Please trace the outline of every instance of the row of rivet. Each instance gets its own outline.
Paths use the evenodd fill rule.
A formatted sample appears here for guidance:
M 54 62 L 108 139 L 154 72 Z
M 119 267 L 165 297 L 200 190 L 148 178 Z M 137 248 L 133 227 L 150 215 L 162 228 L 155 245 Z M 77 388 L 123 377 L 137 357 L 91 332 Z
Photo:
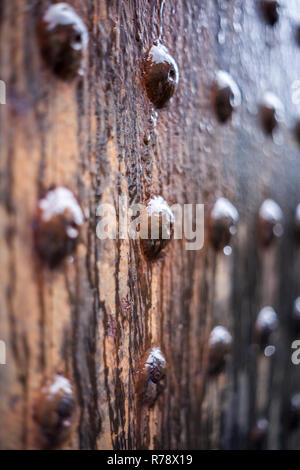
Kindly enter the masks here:
M 80 206 L 71 192 L 66 188 L 51 188 L 39 203 L 38 212 L 34 226 L 36 248 L 40 256 L 52 267 L 57 266 L 63 258 L 74 251 L 79 235 L 79 229 L 83 222 L 83 216 Z M 88 34 L 85 26 L 72 7 L 66 4 L 55 4 L 48 9 L 38 27 L 41 51 L 43 56 L 54 73 L 64 79 L 72 78 L 83 70 L 84 53 L 88 40 Z M 69 380 L 58 374 L 53 381 L 48 381 L 41 390 L 34 416 L 42 429 L 48 445 L 55 446 L 63 442 L 69 437 L 75 414 L 75 402 L 72 387 Z M 149 98 L 158 109 L 164 107 L 175 92 L 179 78 L 178 65 L 161 43 L 157 42 L 148 50 L 144 61 L 143 74 L 146 91 Z M 147 352 L 142 360 L 137 373 L 136 389 L 139 399 L 144 403 L 153 404 L 158 393 L 157 387 L 166 374 L 166 361 L 159 348 L 154 348 Z M 226 246 L 235 232 L 239 216 L 237 211 L 228 200 L 220 198 L 216 203 L 212 212 L 210 233 L 212 242 L 217 250 Z M 226 72 L 220 71 L 213 86 L 213 102 L 220 121 L 225 123 L 242 100 L 238 86 Z M 209 369 L 212 374 L 223 369 L 226 356 L 230 351 L 232 340 L 230 333 L 223 326 L 217 326 L 212 330 L 209 340 Z M 279 207 L 269 200 L 264 202 L 259 215 L 259 229 L 263 245 L 269 245 L 273 238 L 280 235 L 282 215 Z M 257 343 L 264 347 L 277 324 L 277 315 L 271 307 L 265 307 L 259 314 L 256 322 L 254 338 Z M 267 94 L 261 107 L 261 118 L 265 132 L 272 133 L 277 124 L 281 104 L 277 98 Z M 149 220 L 155 215 L 163 220 L 163 214 L 167 214 L 172 236 L 174 219 L 166 202 L 158 196 L 150 201 L 147 208 Z M 165 253 L 169 240 L 141 240 L 142 249 L 147 259 L 156 259 Z M 267 22 L 273 26 L 278 21 L 278 2 L 262 1 L 262 11 Z M 258 424 L 258 429 L 265 431 L 266 427 Z
M 56 267 L 67 256 L 74 252 L 80 233 L 80 228 L 84 220 L 82 211 L 77 200 L 69 189 L 62 187 L 52 187 L 39 202 L 36 216 L 34 222 L 34 236 L 36 250 L 41 259 L 51 267 Z M 142 252 L 148 260 L 153 261 L 164 256 L 173 237 L 175 220 L 174 215 L 167 203 L 161 196 L 154 196 L 149 202 L 145 210 L 143 225 L 151 230 L 152 219 L 157 219 L 160 227 L 160 238 L 156 239 L 146 238 L 140 238 Z M 237 226 L 239 219 L 239 214 L 236 208 L 225 198 L 221 197 L 216 202 L 211 212 L 209 223 L 210 242 L 218 252 L 228 246 L 232 237 L 237 231 Z M 258 222 L 258 234 L 261 245 L 268 248 L 274 240 L 283 234 L 283 212 L 277 203 L 270 199 L 266 199 L 259 209 Z M 295 225 L 295 232 L 298 238 L 300 227 L 300 205 L 296 208 Z M 163 232 L 165 239 L 161 236 Z
M 39 23 L 37 28 L 41 52 L 44 59 L 53 72 L 61 78 L 67 80 L 83 73 L 86 47 L 88 43 L 88 33 L 84 24 L 73 8 L 64 2 L 50 6 Z M 164 107 L 173 95 L 179 82 L 179 73 L 178 66 L 175 60 L 169 53 L 166 47 L 158 39 L 146 53 L 143 63 L 142 73 L 147 94 L 151 102 L 158 108 Z M 212 100 L 219 121 L 224 123 L 231 117 L 233 110 L 241 104 L 241 94 L 239 88 L 231 76 L 226 71 L 218 71 L 212 89 Z M 272 93 L 266 91 L 260 107 L 260 117 L 263 128 L 267 134 L 271 134 L 283 117 L 283 106 L 279 99 Z M 262 1 L 264 15 L 266 19 L 270 18 L 269 23 L 272 24 L 277 14 L 277 2 Z M 299 123 L 297 122 L 295 129 L 297 139 L 300 140 L 299 129 Z

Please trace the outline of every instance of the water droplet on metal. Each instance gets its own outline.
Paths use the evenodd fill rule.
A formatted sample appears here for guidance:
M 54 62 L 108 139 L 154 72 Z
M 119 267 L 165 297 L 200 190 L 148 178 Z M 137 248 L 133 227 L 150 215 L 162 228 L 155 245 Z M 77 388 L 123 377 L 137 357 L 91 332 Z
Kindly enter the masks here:
M 223 251 L 226 256 L 230 256 L 232 253 L 232 248 L 228 245 L 224 247 Z

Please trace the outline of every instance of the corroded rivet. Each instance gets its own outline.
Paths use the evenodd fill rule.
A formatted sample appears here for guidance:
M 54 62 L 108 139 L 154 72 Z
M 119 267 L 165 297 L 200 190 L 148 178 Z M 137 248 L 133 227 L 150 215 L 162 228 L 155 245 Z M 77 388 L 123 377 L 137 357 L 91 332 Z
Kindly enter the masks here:
M 38 24 L 37 29 L 41 53 L 44 59 L 53 72 L 61 78 L 68 80 L 83 72 L 84 55 L 88 40 L 88 35 L 86 27 L 81 19 L 72 7 L 66 3 L 57 3 L 49 7 Z
M 287 424 L 289 431 L 293 431 L 298 428 L 300 420 L 300 393 L 295 393 L 290 399 L 288 404 L 287 417 Z
M 143 357 L 139 365 L 137 373 L 136 390 L 139 399 L 142 403 L 151 405 L 153 404 L 159 392 L 158 384 L 162 381 L 166 375 L 167 367 L 167 363 L 165 358 L 160 348 L 158 347 L 153 347 L 146 352 Z
M 266 134 L 271 135 L 280 122 L 283 120 L 284 108 L 282 103 L 276 95 L 270 92 L 266 92 L 263 97 L 260 107 L 260 117 L 262 126 Z
M 295 218 L 294 225 L 295 235 L 298 241 L 300 241 L 300 204 L 298 204 L 296 208 L 295 214 Z
M 179 80 L 179 72 L 177 64 L 174 58 L 169 53 L 166 47 L 159 42 L 155 42 L 147 52 L 143 64 L 143 76 L 146 90 L 149 100 L 158 108 L 162 108 L 166 105 L 173 95 L 177 87 Z
M 216 250 L 220 250 L 224 248 L 230 241 L 232 236 L 236 234 L 237 230 L 237 226 L 239 219 L 239 214 L 237 210 L 228 199 L 221 197 L 216 202 L 212 210 L 210 217 L 209 223 L 210 239 L 213 245 Z
M 265 247 L 270 246 L 273 241 L 277 238 L 281 237 L 283 233 L 283 227 L 282 223 L 283 219 L 283 215 L 282 211 L 280 207 L 276 202 L 271 199 L 266 199 L 262 204 L 259 210 L 258 221 L 258 230 L 259 240 L 261 244 Z
M 41 440 L 44 446 L 51 448 L 58 446 L 65 442 L 70 436 L 76 413 L 76 404 L 72 386 L 69 380 L 58 373 L 53 380 L 47 380 L 40 392 L 34 407 L 34 418 L 40 427 L 41 435 Z
M 257 450 L 261 450 L 265 448 L 269 428 L 269 424 L 268 420 L 264 418 L 261 418 L 257 420 L 257 421 L 251 432 L 250 440 L 251 444 L 251 448 Z
M 151 139 L 151 135 L 149 133 L 145 133 L 143 139 L 143 141 L 144 145 L 148 145 L 150 143 Z
M 210 374 L 216 374 L 220 372 L 224 369 L 226 362 L 226 357 L 231 350 L 232 342 L 232 337 L 228 330 L 224 327 L 219 325 L 214 327 L 210 334 L 209 341 L 209 370 Z
M 238 86 L 231 76 L 226 72 L 221 70 L 217 72 L 215 81 L 214 81 L 212 89 L 212 99 L 216 114 L 220 122 L 224 123 L 231 117 L 233 110 L 241 104 L 241 94 Z
M 166 254 L 170 241 L 173 237 L 174 233 L 174 226 L 175 220 L 174 215 L 164 198 L 160 196 L 154 196 L 149 202 L 147 206 L 141 215 L 140 241 L 142 250 L 146 258 L 150 260 L 155 260 L 162 257 Z
M 300 330 L 300 297 L 297 297 L 294 302 L 293 306 L 292 315 L 293 330 L 297 331 L 298 333 Z
M 300 25 L 297 25 L 295 29 L 295 38 L 296 42 L 298 45 L 299 47 L 300 45 Z
M 299 145 L 300 143 L 300 119 L 297 119 L 294 127 L 294 133 L 295 139 Z
M 64 187 L 59 187 L 48 190 L 44 198 L 39 201 L 37 213 L 34 223 L 34 235 L 35 247 L 40 258 L 48 264 L 52 268 L 56 267 L 64 258 L 74 252 L 78 241 L 80 227 L 83 223 L 83 215 L 80 207 L 75 197 L 71 191 Z
M 280 5 L 277 1 L 269 0 L 262 0 L 261 3 L 261 8 L 262 14 L 265 20 L 270 26 L 274 26 L 277 22 L 279 18 L 279 9 Z
M 277 314 L 274 309 L 270 306 L 265 306 L 267 307 L 262 308 L 259 313 L 256 320 L 254 328 L 254 343 L 258 345 L 262 351 L 268 346 L 270 339 L 272 333 L 277 329 L 278 325 L 278 319 Z

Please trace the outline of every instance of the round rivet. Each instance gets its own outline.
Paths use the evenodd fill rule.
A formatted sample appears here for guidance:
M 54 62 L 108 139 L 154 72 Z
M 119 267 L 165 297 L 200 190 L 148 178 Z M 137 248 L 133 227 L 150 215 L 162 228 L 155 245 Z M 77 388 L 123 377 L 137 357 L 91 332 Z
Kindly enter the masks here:
M 239 219 L 239 214 L 237 210 L 231 203 L 228 199 L 221 197 L 216 202 L 212 210 L 210 217 L 209 223 L 210 239 L 212 244 L 216 250 L 221 250 L 229 244 L 232 236 L 236 234 L 237 230 L 237 226 Z
M 228 330 L 224 327 L 219 325 L 219 326 L 214 327 L 210 334 L 209 341 L 209 370 L 210 374 L 216 374 L 222 372 L 225 366 L 226 362 L 226 357 L 231 350 L 232 342 L 232 337 Z
M 136 391 L 139 399 L 142 403 L 150 405 L 154 403 L 159 391 L 157 386 L 162 380 L 166 376 L 167 368 L 167 363 L 165 358 L 160 348 L 158 347 L 153 347 L 146 352 L 143 357 L 139 365 L 137 373 Z
M 275 239 L 281 237 L 283 233 L 283 213 L 280 207 L 276 202 L 271 199 L 266 199 L 262 204 L 259 210 L 258 221 L 258 234 L 260 243 L 265 247 L 270 246 Z
M 300 330 L 300 297 L 297 297 L 294 302 L 293 306 L 292 315 L 293 330 L 297 332 L 299 332 Z
M 278 319 L 277 314 L 274 309 L 270 306 L 265 306 L 267 307 L 262 308 L 259 313 L 256 320 L 254 330 L 254 343 L 258 345 L 262 351 L 269 345 L 270 338 L 272 333 L 277 329 L 278 325 Z
M 289 431 L 293 431 L 297 429 L 299 425 L 300 419 L 300 393 L 296 393 L 290 398 L 288 406 L 287 422 Z
M 57 3 L 50 6 L 44 14 L 37 27 L 39 41 L 41 53 L 45 61 L 53 72 L 61 78 L 67 80 L 73 78 L 78 74 L 82 74 L 84 62 L 84 55 L 88 42 L 88 35 L 87 30 L 82 20 L 71 6 L 66 3 Z
M 148 97 L 156 108 L 163 108 L 169 101 L 173 95 L 177 87 L 179 80 L 179 72 L 177 64 L 174 58 L 169 53 L 166 47 L 159 42 L 155 42 L 151 47 L 146 54 L 143 64 L 143 76 L 146 90 Z
M 295 29 L 295 38 L 296 42 L 298 45 L 299 47 L 300 45 L 300 25 L 297 25 Z
M 294 227 L 296 239 L 299 241 L 300 241 L 300 204 L 298 204 L 296 208 L 295 215 Z
M 149 202 L 147 206 L 141 215 L 141 221 L 140 238 L 141 248 L 145 257 L 149 260 L 155 260 L 161 258 L 166 254 L 170 241 L 173 237 L 174 233 L 174 226 L 175 220 L 174 215 L 164 198 L 160 196 L 154 196 Z
M 71 254 L 75 251 L 79 236 L 80 227 L 83 223 L 83 215 L 80 207 L 75 197 L 71 191 L 64 187 L 57 187 L 49 190 L 46 194 L 44 198 L 39 201 L 38 205 L 37 214 L 34 221 L 34 238 L 36 250 L 41 259 L 47 263 L 52 268 L 56 267 L 67 256 Z
M 262 126 L 266 134 L 271 135 L 280 122 L 283 121 L 284 108 L 282 103 L 277 96 L 270 92 L 266 92 L 263 97 L 260 107 L 260 117 Z
M 72 386 L 69 380 L 58 373 L 53 380 L 47 380 L 40 392 L 35 404 L 34 413 L 34 418 L 40 428 L 40 435 L 44 446 L 51 448 L 56 447 L 64 443 L 70 436 L 76 413 L 76 405 Z
M 214 81 L 212 89 L 212 99 L 215 111 L 218 118 L 221 123 L 225 123 L 231 116 L 234 109 L 238 107 L 241 103 L 241 93 L 238 86 L 233 79 L 227 72 L 221 70 L 217 72 L 215 81 Z
M 264 20 L 265 19 L 266 23 L 270 25 L 270 26 L 274 26 L 278 21 L 279 17 L 279 9 L 280 5 L 277 1 L 269 0 L 262 0 L 261 3 L 261 9 Z
M 259 418 L 261 419 L 258 419 L 253 429 L 252 429 L 250 438 L 251 444 L 251 448 L 254 450 L 263 450 L 266 446 L 267 437 L 269 428 L 269 424 L 268 420 L 264 418 Z
M 294 133 L 295 139 L 299 145 L 300 143 L 300 119 L 297 119 L 294 127 Z

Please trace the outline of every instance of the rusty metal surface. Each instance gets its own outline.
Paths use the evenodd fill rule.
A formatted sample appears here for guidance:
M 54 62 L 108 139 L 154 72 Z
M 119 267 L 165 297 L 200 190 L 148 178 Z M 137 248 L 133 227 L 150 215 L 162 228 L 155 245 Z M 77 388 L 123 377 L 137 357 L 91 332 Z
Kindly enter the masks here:
M 290 397 L 300 386 L 298 368 L 291 363 L 291 343 L 296 337 L 289 321 L 294 300 L 299 294 L 299 249 L 294 236 L 294 213 L 300 198 L 300 149 L 293 132 L 300 106 L 292 102 L 293 82 L 299 78 L 300 49 L 295 40 L 294 29 L 300 19 L 297 0 L 282 1 L 279 22 L 273 28 L 266 25 L 254 0 L 211 1 L 207 0 L 165 0 L 162 40 L 178 63 L 181 80 L 168 108 L 156 112 L 145 93 L 141 73 L 142 58 L 160 33 L 160 2 L 142 0 L 72 1 L 89 31 L 88 64 L 84 78 L 68 83 L 59 80 L 47 69 L 40 56 L 34 25 L 49 2 L 14 0 L 0 3 L 0 78 L 7 83 L 7 104 L 0 107 L 1 234 L 0 337 L 7 345 L 7 366 L 0 366 L 0 448 L 37 448 L 39 428 L 33 418 L 34 405 L 44 380 L 60 372 L 71 378 L 77 401 L 76 425 L 65 448 L 131 449 L 136 448 L 250 448 L 252 428 L 259 417 L 269 420 L 267 448 L 298 448 L 299 431 L 289 431 L 282 418 Z M 96 207 L 99 202 L 116 204 L 120 193 L 128 194 L 130 201 L 144 202 L 154 195 L 162 195 L 168 203 L 206 203 L 206 214 L 219 196 L 227 197 L 239 210 L 240 222 L 230 256 L 216 253 L 206 238 L 204 249 L 197 252 L 186 251 L 183 242 L 175 239 L 166 257 L 156 263 L 146 262 L 136 241 L 97 240 L 96 233 Z M 38 200 L 52 183 L 69 187 L 78 196 L 86 218 L 76 256 L 54 272 L 37 263 L 33 248 L 32 224 Z M 152 408 L 141 406 L 136 397 L 135 382 L 140 361 L 149 347 L 155 345 L 163 350 L 168 363 L 165 387 Z M 242 92 L 242 103 L 227 124 L 218 123 L 211 101 L 211 85 L 219 68 L 230 73 Z M 273 198 L 283 210 L 285 231 L 279 242 L 267 250 L 260 249 L 257 238 L 257 214 L 265 198 Z M 207 347 L 210 329 L 218 323 L 228 328 L 233 336 L 233 350 L 224 373 L 212 378 L 207 375 Z M 256 316 L 263 306 L 272 305 L 279 317 L 275 354 L 268 358 L 251 347 Z M 285 107 L 284 120 L 271 138 L 263 133 L 257 111 L 265 91 L 275 92 Z

